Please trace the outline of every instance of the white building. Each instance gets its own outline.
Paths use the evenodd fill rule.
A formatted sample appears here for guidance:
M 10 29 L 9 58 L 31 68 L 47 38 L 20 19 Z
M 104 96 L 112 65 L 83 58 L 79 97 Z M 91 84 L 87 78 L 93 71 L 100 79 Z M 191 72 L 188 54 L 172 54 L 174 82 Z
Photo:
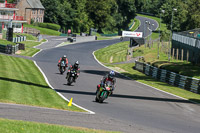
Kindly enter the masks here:
M 2 31 L 7 29 L 10 23 L 11 25 L 12 23 L 13 31 L 13 32 L 18 33 L 23 33 L 23 23 L 26 23 L 26 21 L 25 21 L 23 16 L 17 16 L 15 11 L 20 10 L 16 8 L 16 4 L 8 3 L 7 4 L 7 0 L 0 0 L 0 38 L 2 38 Z

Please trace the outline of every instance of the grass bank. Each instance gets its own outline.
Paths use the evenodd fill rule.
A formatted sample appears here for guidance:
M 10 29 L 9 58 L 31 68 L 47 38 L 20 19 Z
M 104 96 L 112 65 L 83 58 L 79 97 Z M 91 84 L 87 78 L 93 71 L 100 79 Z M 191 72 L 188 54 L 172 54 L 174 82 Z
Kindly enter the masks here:
M 73 111 L 84 111 L 74 106 L 70 107 L 67 106 L 68 102 L 67 102 L 60 97 L 57 93 L 48 86 L 43 77 L 43 76 L 35 65 L 31 60 L 28 60 L 20 58 L 12 57 L 13 56 L 0 55 L 0 62 L 1 60 L 0 69 L 0 102 L 8 103 L 12 103 L 29 105 L 45 107 L 54 108 Z
M 139 27 L 140 24 L 140 21 L 138 19 L 134 18 L 134 26 L 129 30 L 134 31 Z
M 8 45 L 8 44 L 12 45 L 16 45 L 17 44 L 6 40 L 4 40 L 0 39 L 0 44 L 3 45 Z
M 61 33 L 57 31 L 45 28 L 43 28 L 36 26 L 25 24 L 24 23 L 24 27 L 34 28 L 38 30 L 40 30 L 40 34 L 49 35 L 59 36 Z
M 122 62 L 121 58 L 126 56 L 120 53 L 124 51 L 128 50 L 124 48 L 124 50 L 120 49 L 120 47 L 128 46 L 129 42 L 120 42 L 122 43 L 115 44 L 111 46 L 98 50 L 95 53 L 96 58 L 107 66 L 118 71 L 121 70 L 121 73 L 126 75 L 132 78 L 133 79 L 151 86 L 165 91 L 185 98 L 200 103 L 200 95 L 182 89 L 157 80 L 150 77 L 132 68 L 136 65 L 134 63 L 126 64 L 118 64 L 120 65 L 112 64 L 109 60 L 113 57 L 117 57 L 119 58 L 115 58 L 115 62 Z M 143 46 L 136 48 L 133 53 L 133 56 L 137 57 L 138 56 L 144 56 L 145 61 L 155 66 L 161 67 L 168 70 L 172 71 L 188 76 L 198 78 L 200 78 L 200 71 L 199 66 L 194 66 L 190 63 L 177 60 L 172 60 L 168 63 L 168 56 L 164 53 L 160 52 L 160 59 L 157 59 L 157 46 L 156 44 L 150 49 Z M 109 54 L 108 54 L 104 52 L 109 51 Z
M 105 48 L 97 50 L 95 53 L 95 55 L 98 59 L 100 62 L 105 63 L 112 63 L 126 61 L 126 57 L 128 46 L 129 45 L 128 42 L 121 42 L 123 43 L 114 44 L 116 45 L 111 45 Z
M 25 56 L 30 56 L 31 57 L 32 56 L 39 51 L 41 50 L 38 49 L 33 47 L 39 45 L 40 43 L 41 45 L 41 43 L 46 41 L 44 38 L 41 42 L 33 41 L 27 41 L 19 42 L 25 44 L 25 50 L 19 50 L 16 54 L 22 55 Z
M 47 124 L 33 122 L 29 122 L 13 120 L 1 119 L 0 117 L 0 126 L 1 124 L 0 131 L 2 133 L 120 133 L 118 132 L 114 132 L 99 130 L 85 128 L 79 127 L 63 126 L 59 125 Z
M 26 36 L 26 40 L 30 40 L 35 41 L 37 40 L 37 37 L 34 36 L 29 34 L 23 33 L 13 33 L 13 37 L 17 37 L 18 35 L 25 36 Z

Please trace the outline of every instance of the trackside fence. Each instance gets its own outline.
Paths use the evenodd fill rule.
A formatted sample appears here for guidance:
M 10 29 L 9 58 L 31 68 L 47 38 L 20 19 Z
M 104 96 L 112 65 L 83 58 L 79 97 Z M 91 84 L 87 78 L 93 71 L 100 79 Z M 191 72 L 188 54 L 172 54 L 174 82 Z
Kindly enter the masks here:
M 156 67 L 152 66 L 148 64 L 136 61 L 135 64 L 135 69 L 145 74 L 163 82 L 165 82 L 171 85 L 176 86 L 183 89 L 199 94 L 200 94 L 200 79 L 198 79 L 182 75 L 163 69 L 160 69 Z
M 14 38 L 13 39 L 14 44 L 15 43 L 19 42 L 26 41 L 26 36 L 19 36 Z
M 15 51 L 16 53 L 19 49 L 19 44 L 13 45 L 15 46 L 11 45 L 4 45 L 0 44 L 0 52 L 8 54 L 15 54 Z

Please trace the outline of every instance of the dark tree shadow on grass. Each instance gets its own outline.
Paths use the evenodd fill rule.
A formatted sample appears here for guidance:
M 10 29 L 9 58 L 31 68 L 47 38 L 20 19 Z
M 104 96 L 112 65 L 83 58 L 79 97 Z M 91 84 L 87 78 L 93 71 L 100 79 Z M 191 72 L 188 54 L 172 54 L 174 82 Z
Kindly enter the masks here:
M 0 81 L 1 80 L 12 82 L 23 84 L 27 85 L 31 85 L 39 87 L 47 88 L 51 88 L 48 86 L 43 85 L 30 82 L 20 80 L 8 78 L 2 77 L 0 77 Z

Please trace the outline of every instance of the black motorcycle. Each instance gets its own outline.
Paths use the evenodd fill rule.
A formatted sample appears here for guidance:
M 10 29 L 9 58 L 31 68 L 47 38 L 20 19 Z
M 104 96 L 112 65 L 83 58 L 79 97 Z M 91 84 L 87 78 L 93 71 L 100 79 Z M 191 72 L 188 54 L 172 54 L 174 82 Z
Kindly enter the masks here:
M 112 91 L 112 83 L 109 81 L 105 83 L 105 85 L 100 87 L 98 91 L 97 89 L 95 101 L 101 103 L 103 103 L 104 100 L 108 98 L 108 96 L 112 93 L 111 89 Z
M 64 61 L 62 61 L 59 66 L 60 75 L 61 74 L 63 74 L 64 73 L 66 69 L 66 65 Z
M 67 81 L 68 83 L 66 84 L 71 85 L 74 81 L 75 83 L 75 78 L 77 74 L 75 70 L 70 70 L 69 74 L 68 72 Z

